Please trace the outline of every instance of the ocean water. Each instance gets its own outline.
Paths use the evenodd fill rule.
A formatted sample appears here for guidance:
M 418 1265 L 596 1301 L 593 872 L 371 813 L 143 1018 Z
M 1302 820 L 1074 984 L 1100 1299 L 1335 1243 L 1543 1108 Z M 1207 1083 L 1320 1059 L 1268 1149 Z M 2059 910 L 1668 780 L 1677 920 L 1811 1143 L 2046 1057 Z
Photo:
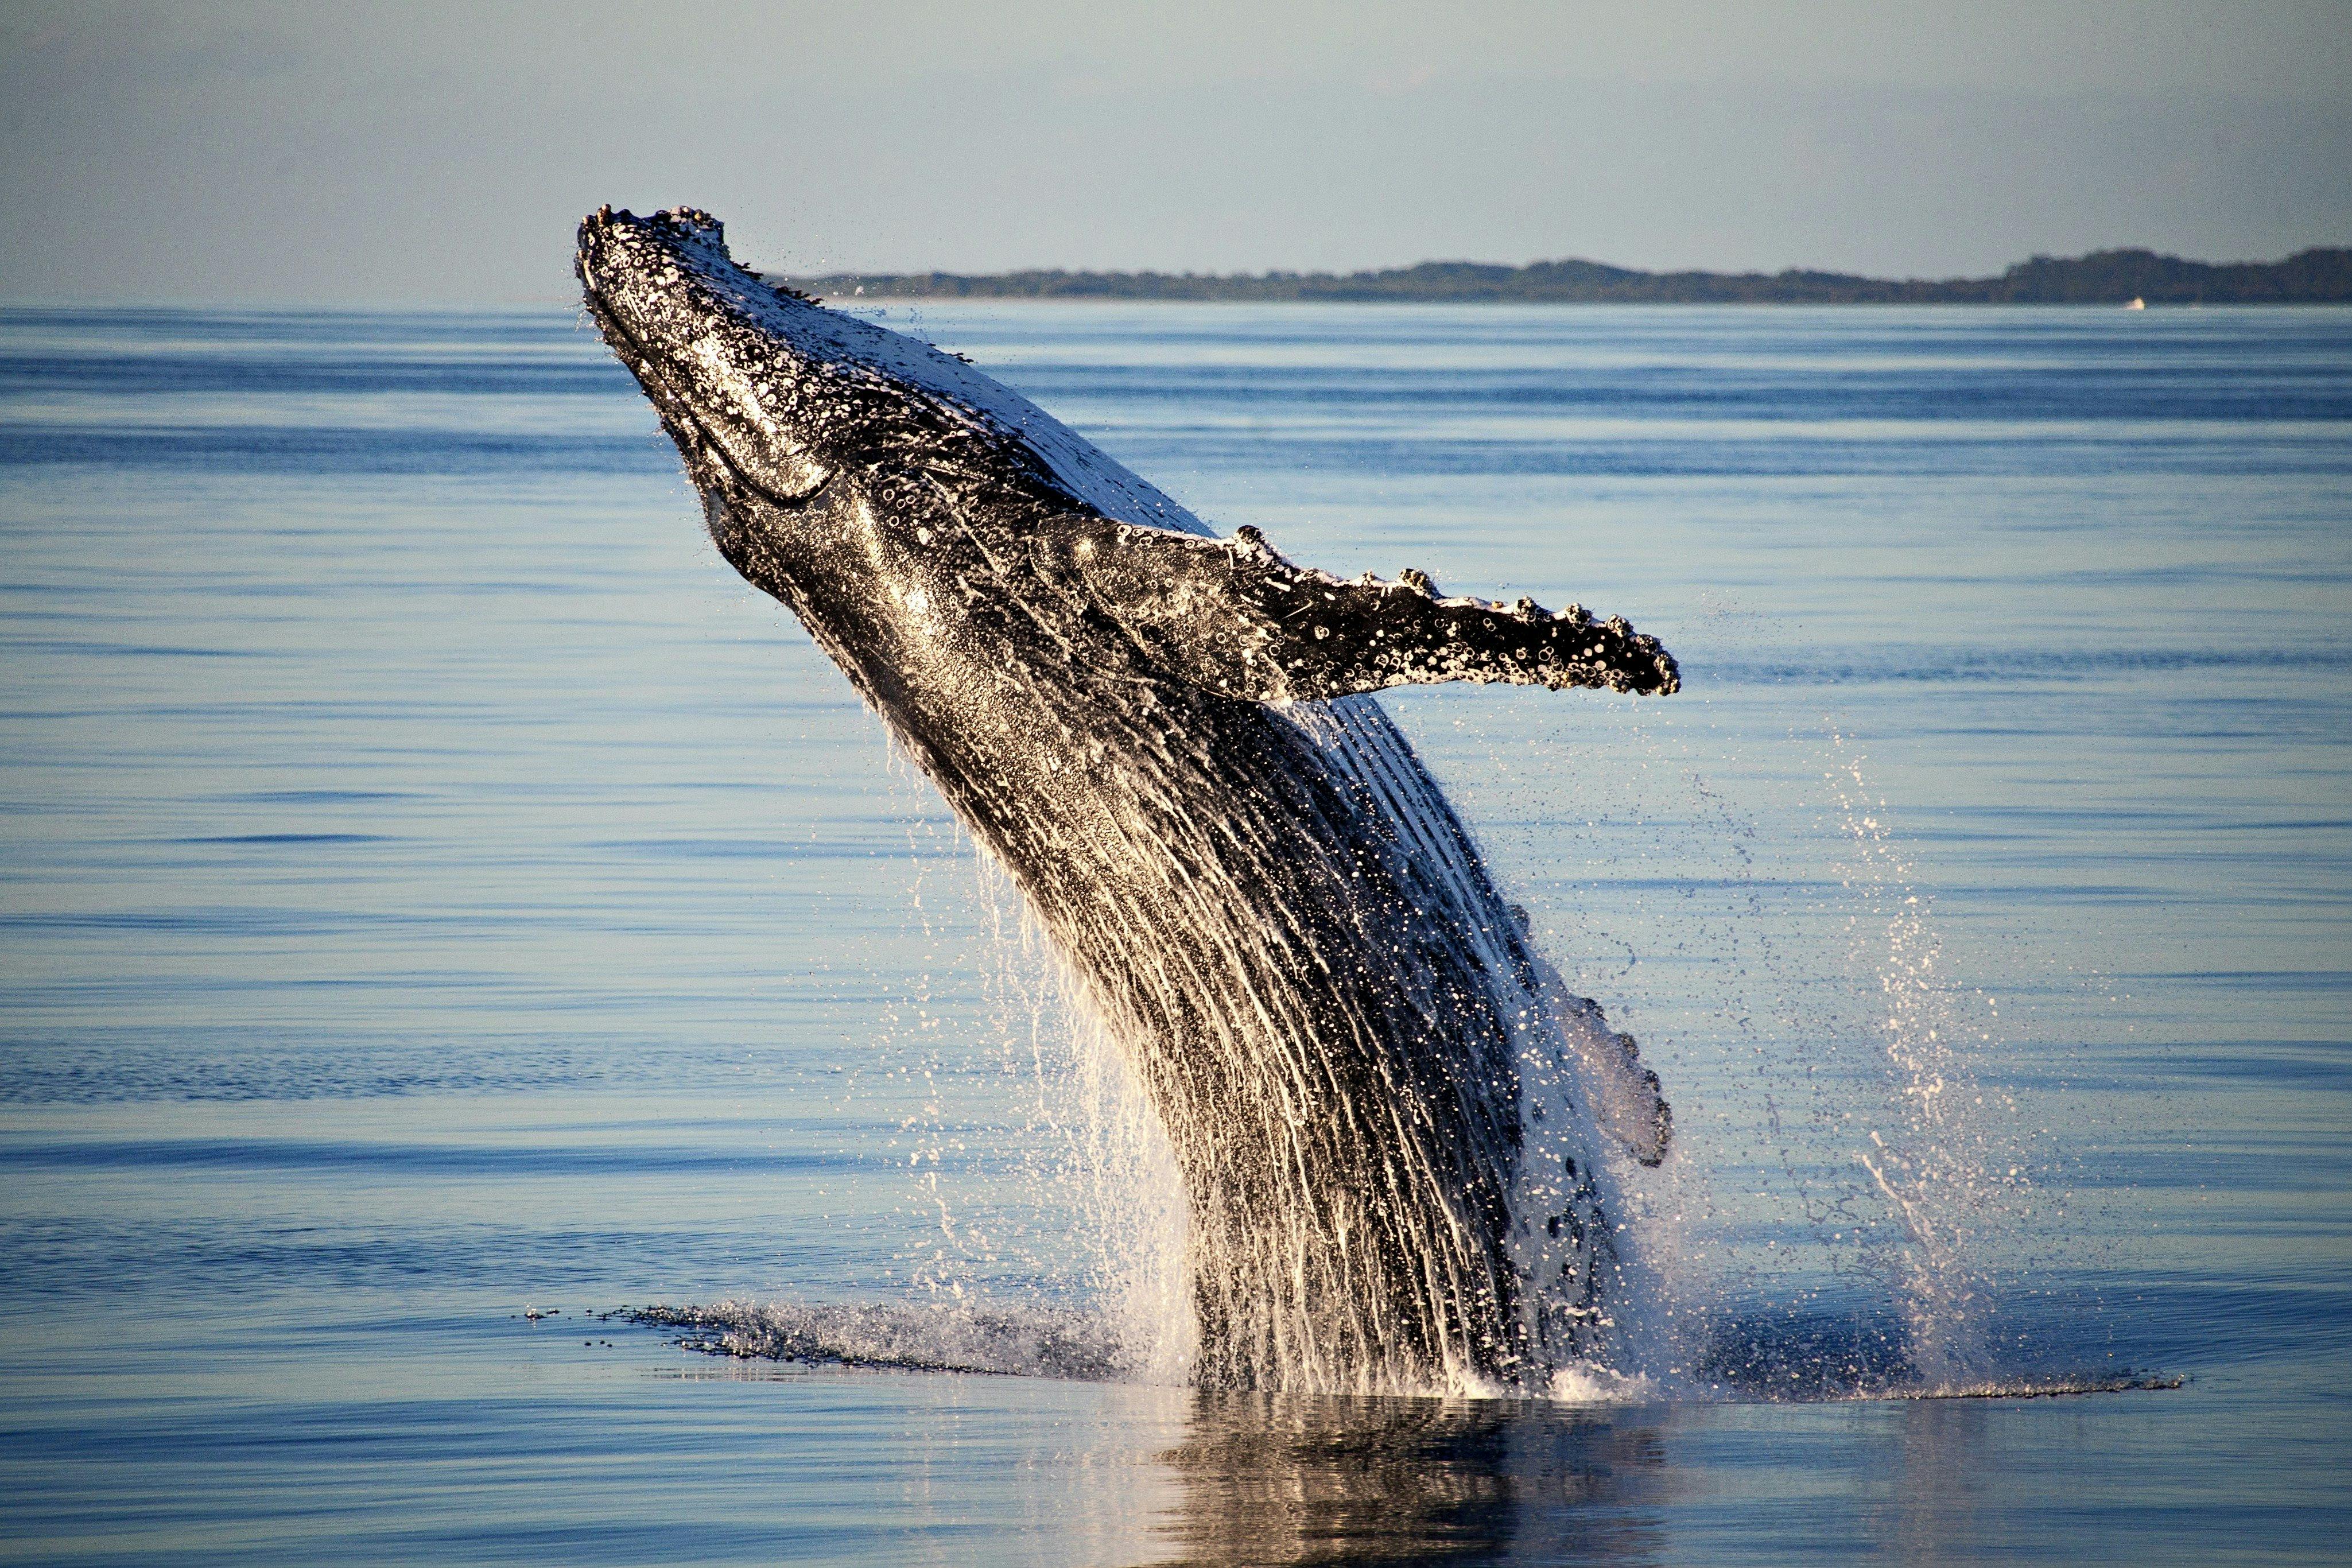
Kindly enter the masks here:
M 643 399 L 573 315 L 7 310 L 0 331 L 0 1555 L 52 1563 L 937 1563 L 2317 1561 L 2344 1553 L 2352 1430 L 2352 312 L 1085 306 L 888 307 L 883 319 L 968 353 L 1211 519 L 1341 574 L 1423 566 L 1449 589 L 1624 614 L 1678 653 L 1687 689 L 1667 701 L 1455 688 L 1387 697 L 1569 980 L 1640 1037 L 1676 1109 L 1677 1149 L 1635 1202 L 1647 1356 L 1538 1400 L 1253 1400 L 1103 1369 L 1169 1329 L 1177 1227 L 1149 1134 L 1054 990 L 1016 905 L 794 624 L 719 562 Z M 614 1314 L 727 1307 L 667 1327 Z

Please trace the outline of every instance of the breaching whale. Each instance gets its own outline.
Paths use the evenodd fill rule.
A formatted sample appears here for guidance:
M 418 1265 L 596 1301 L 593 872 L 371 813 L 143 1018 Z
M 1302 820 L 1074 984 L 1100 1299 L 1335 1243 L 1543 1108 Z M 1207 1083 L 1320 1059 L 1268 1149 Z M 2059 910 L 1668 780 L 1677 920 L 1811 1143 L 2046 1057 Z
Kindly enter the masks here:
M 1619 1271 L 1603 1134 L 1647 1163 L 1664 1156 L 1670 1120 L 1656 1080 L 1591 1002 L 1565 994 L 1491 882 L 1463 825 L 1371 693 L 1395 685 L 1468 679 L 1671 694 L 1680 682 L 1671 656 L 1620 620 L 1442 595 L 1423 574 L 1343 581 L 1287 561 L 1250 528 L 1227 540 L 1026 400 L 951 355 L 766 281 L 731 259 L 717 220 L 688 208 L 641 217 L 604 208 L 581 225 L 575 262 L 589 312 L 676 442 L 719 552 L 752 584 L 788 605 L 1022 892 L 1127 1056 L 1164 1123 L 1185 1188 L 1201 1384 L 1342 1393 L 1519 1385 L 1593 1345 Z

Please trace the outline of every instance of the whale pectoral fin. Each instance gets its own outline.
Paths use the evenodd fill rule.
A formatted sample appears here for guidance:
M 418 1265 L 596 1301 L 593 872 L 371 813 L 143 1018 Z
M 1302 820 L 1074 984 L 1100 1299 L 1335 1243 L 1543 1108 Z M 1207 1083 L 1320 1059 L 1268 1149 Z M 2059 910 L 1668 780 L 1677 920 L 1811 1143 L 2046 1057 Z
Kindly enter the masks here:
M 1612 1030 L 1597 1002 L 1570 994 L 1553 965 L 1538 956 L 1532 960 L 1549 1017 L 1559 1031 L 1560 1043 L 1597 1123 L 1643 1165 L 1654 1167 L 1664 1161 L 1673 1136 L 1673 1117 L 1658 1075 L 1643 1064 L 1633 1037 Z
M 1226 541 L 1094 520 L 1074 530 L 1066 549 L 1093 601 L 1176 676 L 1230 696 L 1265 701 L 1337 698 L 1402 685 L 1467 680 L 1670 695 L 1680 688 L 1676 662 L 1654 638 L 1635 633 L 1621 617 L 1596 622 L 1578 605 L 1552 615 L 1525 598 L 1512 607 L 1467 597 L 1442 598 L 1426 574 L 1409 571 L 1391 583 L 1367 576 L 1349 582 L 1287 562 L 1251 528 Z

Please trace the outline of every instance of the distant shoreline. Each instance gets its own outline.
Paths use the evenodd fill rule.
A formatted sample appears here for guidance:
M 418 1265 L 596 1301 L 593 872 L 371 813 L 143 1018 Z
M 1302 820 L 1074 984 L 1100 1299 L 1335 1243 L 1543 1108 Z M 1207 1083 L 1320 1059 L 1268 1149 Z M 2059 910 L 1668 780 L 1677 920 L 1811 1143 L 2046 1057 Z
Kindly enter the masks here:
M 2036 257 L 1993 278 L 1898 280 L 1794 268 L 1778 273 L 1648 272 L 1580 260 L 1539 262 L 1522 267 L 1466 262 L 1425 262 L 1412 267 L 1342 274 L 1276 272 L 1231 275 L 1032 270 L 991 275 L 841 273 L 792 279 L 792 286 L 835 300 L 908 299 L 1071 300 L 1182 301 L 1875 304 L 1949 304 L 2193 305 L 2352 303 L 2352 248 L 2315 247 L 2275 262 L 2205 263 L 2136 249 L 2101 251 L 2073 258 Z

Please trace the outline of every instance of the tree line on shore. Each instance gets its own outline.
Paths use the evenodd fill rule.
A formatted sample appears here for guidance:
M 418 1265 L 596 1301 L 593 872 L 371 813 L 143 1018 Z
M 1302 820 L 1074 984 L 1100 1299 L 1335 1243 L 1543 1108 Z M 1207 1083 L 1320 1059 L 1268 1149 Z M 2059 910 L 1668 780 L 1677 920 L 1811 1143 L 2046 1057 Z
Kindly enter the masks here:
M 2352 248 L 2314 247 L 2274 262 L 2205 263 L 2138 249 L 2105 250 L 2071 258 L 2038 256 L 1990 278 L 1896 280 L 1797 268 L 1776 273 L 1650 272 L 1574 259 L 1512 266 L 1445 260 L 1347 274 L 1284 272 L 1229 275 L 1046 269 L 985 275 L 941 273 L 839 274 L 793 279 L 794 286 L 826 297 L 1062 299 L 1234 301 L 1491 301 L 1495 302 L 2120 304 L 2137 299 L 2148 304 L 2352 303 Z

